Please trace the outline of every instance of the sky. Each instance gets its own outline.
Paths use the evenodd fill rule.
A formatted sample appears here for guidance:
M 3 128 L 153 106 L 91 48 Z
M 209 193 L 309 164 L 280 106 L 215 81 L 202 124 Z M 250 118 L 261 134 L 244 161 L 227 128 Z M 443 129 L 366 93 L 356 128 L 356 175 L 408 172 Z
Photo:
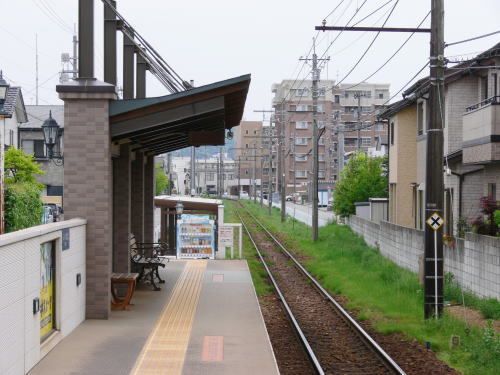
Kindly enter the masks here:
M 154 0 L 117 0 L 117 6 L 119 11 L 165 59 L 184 80 L 194 80 L 195 87 L 245 74 L 252 74 L 252 80 L 244 115 L 246 120 L 261 120 L 263 115 L 253 110 L 270 109 L 272 100 L 271 85 L 284 79 L 304 79 L 312 67 L 299 62 L 299 57 L 307 55 L 311 48 L 313 37 L 317 36 L 316 50 L 319 56 L 330 56 L 330 62 L 321 71 L 321 78 L 339 80 L 345 77 L 375 37 L 375 33 L 344 32 L 332 43 L 337 36 L 336 32 L 314 32 L 314 26 L 320 25 L 326 16 L 327 25 L 343 26 L 359 10 L 352 22 L 357 22 L 382 5 L 387 4 L 383 8 L 362 22 L 360 26 L 382 26 L 393 6 L 397 4 L 385 26 L 416 27 L 430 11 L 431 0 L 312 0 L 307 2 L 294 0 L 190 0 L 176 1 Z M 78 0 L 0 0 L 3 17 L 0 22 L 0 68 L 11 83 L 22 87 L 26 105 L 35 103 L 36 52 L 35 41 L 37 34 L 39 55 L 39 104 L 62 104 L 55 91 L 61 68 L 61 53 L 72 51 L 72 30 L 77 22 Z M 445 0 L 445 41 L 449 43 L 500 30 L 500 0 Z M 429 50 L 429 35 L 421 33 L 414 36 L 387 66 L 368 81 L 374 83 L 389 83 L 393 94 L 403 87 L 428 60 Z M 409 35 L 387 33 L 380 35 L 361 62 L 343 82 L 356 83 L 364 80 L 389 58 Z M 500 42 L 500 34 L 491 37 L 447 48 L 444 55 L 459 59 L 470 57 Z M 95 0 L 95 70 L 97 78 L 102 79 L 103 65 L 103 6 L 101 0 Z M 161 96 L 169 93 L 153 76 L 149 74 L 147 96 Z M 429 17 L 422 27 L 430 27 Z M 419 77 L 429 73 L 426 68 Z M 117 52 L 121 62 L 121 47 Z M 119 85 L 121 81 L 121 71 L 119 67 Z

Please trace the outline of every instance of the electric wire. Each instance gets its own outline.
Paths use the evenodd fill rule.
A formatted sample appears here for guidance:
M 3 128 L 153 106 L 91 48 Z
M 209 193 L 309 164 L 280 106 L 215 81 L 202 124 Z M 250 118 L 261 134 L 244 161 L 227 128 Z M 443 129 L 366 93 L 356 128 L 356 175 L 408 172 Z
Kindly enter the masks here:
M 68 24 L 66 22 L 53 8 L 47 1 L 48 0 L 39 0 L 39 1 L 65 28 L 71 33 L 73 33 L 73 28 Z
M 44 7 L 43 8 L 42 3 L 38 3 L 36 0 L 32 0 L 33 3 L 56 25 L 64 31 L 73 34 L 73 31 L 69 28 L 57 18 L 53 15 L 52 15 L 48 9 Z
M 369 51 L 381 33 L 381 31 L 378 31 L 373 39 L 369 45 L 358 60 L 354 65 L 348 72 L 337 84 L 340 85 L 356 68 L 361 62 Z M 399 2 L 399 0 L 397 0 L 383 24 L 382 29 L 386 24 L 392 15 L 395 9 Z
M 381 66 L 368 76 L 364 79 L 358 83 L 347 88 L 344 90 L 349 90 L 353 88 L 357 87 L 368 80 L 374 76 L 384 68 L 402 49 L 409 41 L 415 34 L 415 31 L 408 36 L 408 37 L 398 48 Z M 417 27 L 418 29 L 424 23 L 431 13 L 430 10 Z
M 500 30 L 489 33 L 481 35 L 463 40 L 455 42 L 445 44 L 445 47 L 447 47 L 460 44 L 469 42 L 492 36 L 498 34 L 500 34 Z

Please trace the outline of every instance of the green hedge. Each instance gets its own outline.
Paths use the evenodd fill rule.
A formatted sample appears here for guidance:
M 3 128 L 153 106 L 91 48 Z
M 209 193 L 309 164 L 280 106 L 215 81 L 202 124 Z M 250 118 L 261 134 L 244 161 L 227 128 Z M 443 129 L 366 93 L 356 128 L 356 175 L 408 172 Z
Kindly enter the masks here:
M 40 197 L 40 189 L 38 185 L 24 182 L 20 182 L 16 183 L 10 183 L 5 185 L 5 224 L 7 233 L 38 225 L 41 223 L 43 204 Z

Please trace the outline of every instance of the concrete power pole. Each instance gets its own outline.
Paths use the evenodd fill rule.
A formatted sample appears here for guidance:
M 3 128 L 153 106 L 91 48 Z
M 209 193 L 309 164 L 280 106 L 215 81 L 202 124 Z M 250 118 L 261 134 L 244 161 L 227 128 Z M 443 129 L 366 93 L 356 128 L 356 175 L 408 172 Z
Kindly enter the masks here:
M 317 241 L 318 237 L 318 189 L 319 167 L 318 142 L 317 106 L 318 102 L 318 83 L 320 74 L 317 65 L 317 56 L 315 48 L 315 41 L 314 39 L 313 54 L 313 69 L 312 73 L 313 83 L 312 93 L 313 103 L 313 162 L 312 199 L 312 237 L 313 241 Z
M 317 109 L 319 92 L 318 91 L 318 85 L 320 78 L 320 69 L 318 69 L 318 61 L 329 61 L 329 57 L 322 59 L 318 59 L 317 56 L 315 46 L 315 40 L 313 38 L 312 79 L 313 116 L 313 135 L 312 140 L 313 144 L 312 151 L 313 162 L 312 171 L 312 181 L 311 185 L 312 199 L 312 237 L 313 241 L 317 241 L 318 237 L 318 186 L 319 172 L 318 133 L 318 116 Z M 311 59 L 300 59 L 308 61 Z
M 256 144 L 254 144 L 253 153 L 253 162 L 254 160 L 253 167 L 252 177 L 253 179 L 253 199 L 255 204 L 256 202 Z
M 196 183 L 195 179 L 196 173 L 195 168 L 196 170 L 196 159 L 195 161 L 196 154 L 195 147 L 191 147 L 191 157 L 190 164 L 191 162 L 190 188 L 190 195 L 193 196 L 196 194 Z
M 356 92 L 354 96 L 357 100 L 358 101 L 357 114 L 358 125 L 357 136 L 357 150 L 359 151 L 361 148 L 361 140 L 360 133 L 362 124 L 361 117 L 362 108 L 361 105 L 361 98 L 365 96 L 362 92 L 358 91 L 359 92 Z
M 443 308 L 443 248 L 442 237 L 444 181 L 443 170 L 443 132 L 444 84 L 444 0 L 431 0 L 431 32 L 430 55 L 430 77 L 429 116 L 427 139 L 426 170 L 426 216 L 428 225 L 425 226 L 424 274 L 425 278 L 424 285 L 425 292 L 424 313 L 426 319 L 433 317 L 437 318 L 441 317 Z

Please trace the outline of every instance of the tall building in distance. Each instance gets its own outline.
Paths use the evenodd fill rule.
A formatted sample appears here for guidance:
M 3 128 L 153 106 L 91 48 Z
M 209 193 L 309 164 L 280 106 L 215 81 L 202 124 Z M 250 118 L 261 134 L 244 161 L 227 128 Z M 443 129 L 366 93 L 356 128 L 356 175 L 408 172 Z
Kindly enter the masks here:
M 352 153 L 358 150 L 366 151 L 379 146 L 387 136 L 387 126 L 376 121 L 376 116 L 381 107 L 389 98 L 389 84 L 364 83 L 359 85 L 347 84 L 338 85 L 332 80 L 320 80 L 319 85 L 317 113 L 319 133 L 319 191 L 332 191 L 339 176 L 339 163 L 344 163 Z M 284 181 L 287 194 L 296 193 L 310 196 L 312 176 L 312 155 L 313 113 L 312 80 L 284 80 L 271 86 L 274 97 L 272 103 L 275 113 L 276 130 L 283 136 L 284 148 Z M 343 154 L 339 161 L 339 138 L 343 145 Z M 343 137 L 339 137 L 339 131 L 342 132 Z
M 238 171 L 239 171 L 240 190 L 245 191 L 252 195 L 254 194 L 254 184 L 256 190 L 260 190 L 262 177 L 261 162 L 260 158 L 263 154 L 263 149 L 262 145 L 263 141 L 263 125 L 262 121 L 241 121 L 240 126 L 234 127 L 235 151 L 235 162 L 239 163 Z

